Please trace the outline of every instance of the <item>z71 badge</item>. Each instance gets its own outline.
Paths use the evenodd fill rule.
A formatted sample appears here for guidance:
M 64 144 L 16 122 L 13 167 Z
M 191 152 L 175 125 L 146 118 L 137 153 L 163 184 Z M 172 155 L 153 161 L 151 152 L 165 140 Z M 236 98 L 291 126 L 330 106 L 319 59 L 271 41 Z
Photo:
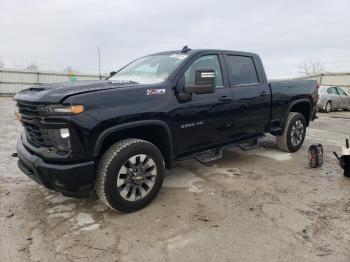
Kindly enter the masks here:
M 147 96 L 152 95 L 160 95 L 165 94 L 166 90 L 167 89 L 148 89 L 147 92 Z

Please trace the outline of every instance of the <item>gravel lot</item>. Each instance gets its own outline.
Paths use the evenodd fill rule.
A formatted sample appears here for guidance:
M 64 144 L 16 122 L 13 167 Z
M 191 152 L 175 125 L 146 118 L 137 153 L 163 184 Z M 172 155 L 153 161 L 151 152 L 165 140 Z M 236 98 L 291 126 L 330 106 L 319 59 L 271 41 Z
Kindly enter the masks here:
M 307 138 L 301 150 L 295 154 L 282 153 L 275 148 L 274 137 L 268 136 L 262 141 L 259 148 L 246 152 L 237 149 L 227 150 L 221 160 L 203 165 L 194 160 L 185 161 L 169 172 L 159 196 L 146 208 L 133 214 L 121 214 L 110 211 L 96 198 L 81 200 L 67 198 L 49 191 L 33 182 L 18 170 L 15 158 L 11 157 L 22 127 L 14 121 L 14 102 L 9 98 L 0 98 L 0 261 L 180 261 L 350 261 L 350 179 L 343 177 L 332 150 L 340 151 L 346 137 L 350 137 L 350 112 L 335 112 L 328 114 L 319 114 L 320 118 L 315 121 L 307 131 Z M 325 162 L 322 168 L 312 169 L 308 167 L 307 152 L 308 146 L 313 143 L 323 143 L 325 150 Z

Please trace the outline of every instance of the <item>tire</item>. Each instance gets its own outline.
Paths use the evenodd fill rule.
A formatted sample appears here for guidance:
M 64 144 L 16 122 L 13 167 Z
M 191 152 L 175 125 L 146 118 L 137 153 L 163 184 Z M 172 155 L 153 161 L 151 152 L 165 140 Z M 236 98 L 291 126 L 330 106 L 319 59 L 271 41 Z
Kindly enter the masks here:
M 162 185 L 164 177 L 164 162 L 162 154 L 156 146 L 149 142 L 138 139 L 125 139 L 113 144 L 103 155 L 98 165 L 97 176 L 95 185 L 95 189 L 98 196 L 107 206 L 114 210 L 126 213 L 136 211 L 145 207 L 156 197 Z
M 305 138 L 306 132 L 306 122 L 304 117 L 302 114 L 295 112 L 290 112 L 288 116 L 283 134 L 280 136 L 276 136 L 277 147 L 282 151 L 287 152 L 295 152 L 299 150 L 303 143 Z
M 332 104 L 331 101 L 327 101 L 326 105 L 325 106 L 324 111 L 327 113 L 331 112 L 332 108 Z

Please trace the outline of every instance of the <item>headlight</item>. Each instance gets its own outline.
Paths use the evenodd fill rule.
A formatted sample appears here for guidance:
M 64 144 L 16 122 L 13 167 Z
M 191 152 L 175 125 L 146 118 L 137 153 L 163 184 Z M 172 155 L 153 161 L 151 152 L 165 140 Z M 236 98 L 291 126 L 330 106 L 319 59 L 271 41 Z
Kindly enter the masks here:
M 82 105 L 65 106 L 61 105 L 54 105 L 52 106 L 47 106 L 46 109 L 49 114 L 78 114 L 83 112 L 84 110 L 84 106 Z
M 48 129 L 48 132 L 51 139 L 54 147 L 62 151 L 69 151 L 71 148 L 70 140 L 70 136 L 69 129 L 67 128 L 64 128 L 60 129 Z

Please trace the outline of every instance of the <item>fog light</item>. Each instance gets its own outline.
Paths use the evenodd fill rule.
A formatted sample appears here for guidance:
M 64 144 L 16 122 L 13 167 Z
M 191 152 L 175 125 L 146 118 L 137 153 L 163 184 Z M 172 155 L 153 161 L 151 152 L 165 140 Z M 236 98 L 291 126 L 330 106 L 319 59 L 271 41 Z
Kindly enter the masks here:
M 67 128 L 63 128 L 61 129 L 49 129 L 47 130 L 52 142 L 53 147 L 61 151 L 69 151 L 70 149 L 70 136 L 69 129 Z
M 62 138 L 68 138 L 70 136 L 69 131 L 67 128 L 63 128 L 65 129 L 60 129 L 60 134 Z

